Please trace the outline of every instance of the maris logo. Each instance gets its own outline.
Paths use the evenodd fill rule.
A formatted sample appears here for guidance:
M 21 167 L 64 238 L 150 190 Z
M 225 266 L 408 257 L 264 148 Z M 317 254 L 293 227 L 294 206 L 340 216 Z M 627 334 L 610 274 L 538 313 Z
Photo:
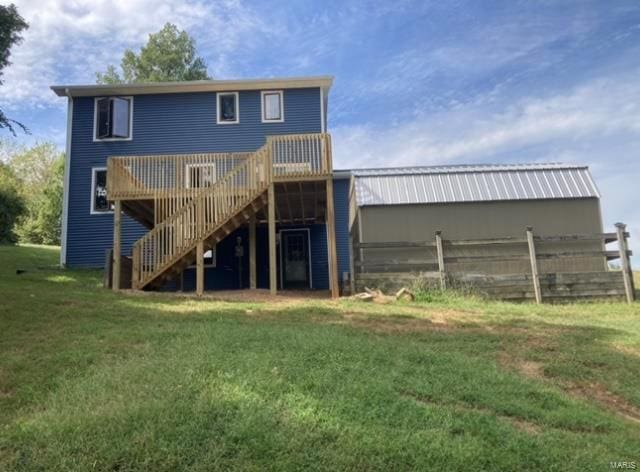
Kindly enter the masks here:
M 634 461 L 612 461 L 609 463 L 610 469 L 615 470 L 637 470 L 637 463 Z

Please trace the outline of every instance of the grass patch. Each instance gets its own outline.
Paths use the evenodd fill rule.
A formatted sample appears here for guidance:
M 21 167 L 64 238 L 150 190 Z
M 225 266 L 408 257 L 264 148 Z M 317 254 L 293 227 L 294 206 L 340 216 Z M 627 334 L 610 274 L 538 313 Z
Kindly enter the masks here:
M 0 470 L 199 470 L 257 469 L 450 470 L 605 470 L 611 461 L 640 460 L 640 304 L 588 303 L 556 306 L 500 303 L 442 293 L 415 303 L 380 305 L 344 300 L 338 302 L 314 300 L 273 304 L 181 299 L 169 296 L 116 295 L 101 288 L 101 272 L 55 269 L 58 250 L 44 247 L 0 247 L 0 466 Z

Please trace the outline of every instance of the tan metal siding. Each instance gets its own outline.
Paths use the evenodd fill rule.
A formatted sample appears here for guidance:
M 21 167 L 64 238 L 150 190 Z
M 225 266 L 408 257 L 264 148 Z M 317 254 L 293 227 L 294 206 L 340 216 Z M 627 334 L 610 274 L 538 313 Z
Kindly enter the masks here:
M 483 239 L 505 237 L 523 238 L 526 226 L 532 226 L 537 236 L 551 235 L 597 233 L 603 232 L 598 198 L 583 199 L 541 200 L 410 205 L 370 206 L 360 208 L 363 242 L 414 241 L 433 240 L 436 231 L 442 230 L 444 239 Z M 600 271 L 605 269 L 604 258 L 576 258 L 540 262 L 540 272 Z M 522 273 L 531 269 L 526 262 L 515 261 L 477 264 L 465 264 L 448 268 L 453 271 L 474 271 L 492 273 Z M 374 259 L 387 260 L 391 259 L 405 260 L 431 258 L 436 259 L 432 249 L 392 249 L 368 250 L 365 256 L 368 260 Z M 577 251 L 600 250 L 602 245 L 589 242 L 576 243 L 546 244 L 545 252 L 562 251 Z M 499 254 L 495 251 L 505 251 L 504 246 L 498 249 L 487 247 L 481 250 L 482 254 Z M 449 256 L 469 255 L 468 250 L 457 248 Z M 513 253 L 522 252 L 522 247 L 513 245 Z

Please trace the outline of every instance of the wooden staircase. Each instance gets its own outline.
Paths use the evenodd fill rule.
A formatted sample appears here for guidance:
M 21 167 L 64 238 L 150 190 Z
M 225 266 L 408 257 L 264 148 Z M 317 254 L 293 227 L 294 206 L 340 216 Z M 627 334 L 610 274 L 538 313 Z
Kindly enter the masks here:
M 332 187 L 331 142 L 328 133 L 268 136 L 263 146 L 254 152 L 110 157 L 108 161 L 107 182 L 108 198 L 115 202 L 114 223 L 114 287 L 119 286 L 119 268 L 121 211 L 127 214 L 151 230 L 132 247 L 132 289 L 148 289 L 162 287 L 166 282 L 179 276 L 186 268 L 195 264 L 204 251 L 211 249 L 232 232 L 263 211 L 268 204 L 268 194 L 273 197 L 274 183 L 317 181 L 325 181 L 328 189 Z M 275 241 L 275 219 L 272 200 L 269 207 L 270 287 L 275 288 Z M 198 281 L 203 279 L 198 267 Z
M 210 249 L 263 208 L 266 203 L 266 192 L 272 180 L 271 176 L 268 149 L 265 145 L 211 186 L 203 188 L 185 204 L 160 222 L 134 245 L 132 254 L 133 260 L 132 284 L 134 289 L 160 286 L 166 281 L 179 274 L 196 261 L 196 245 L 203 240 L 205 249 Z

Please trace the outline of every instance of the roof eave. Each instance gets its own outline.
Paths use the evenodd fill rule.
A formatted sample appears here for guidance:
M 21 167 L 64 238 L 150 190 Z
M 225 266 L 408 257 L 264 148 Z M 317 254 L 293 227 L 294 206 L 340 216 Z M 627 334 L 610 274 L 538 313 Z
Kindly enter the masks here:
M 223 91 L 307 88 L 319 87 L 328 91 L 333 84 L 334 76 L 316 76 L 312 77 L 301 77 L 260 79 L 212 80 L 174 82 L 119 84 L 79 85 L 54 85 L 50 88 L 60 97 L 84 97 L 104 95 L 133 95 Z

